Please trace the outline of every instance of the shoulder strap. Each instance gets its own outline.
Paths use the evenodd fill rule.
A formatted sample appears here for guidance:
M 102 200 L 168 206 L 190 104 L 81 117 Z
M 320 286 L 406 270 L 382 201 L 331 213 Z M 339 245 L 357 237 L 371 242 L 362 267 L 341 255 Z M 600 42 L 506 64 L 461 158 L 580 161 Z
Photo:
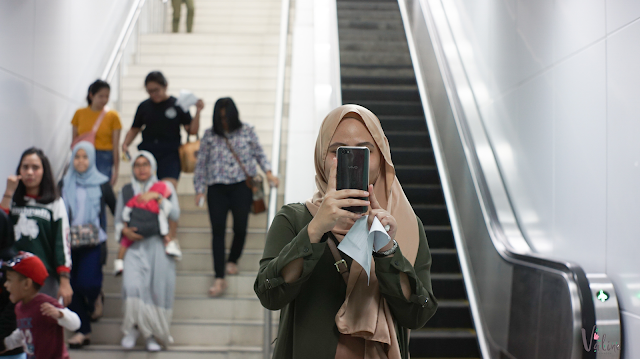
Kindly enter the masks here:
M 342 276 L 345 282 L 345 284 L 348 283 L 349 269 L 346 262 L 342 257 L 335 243 L 335 236 L 329 232 L 329 237 L 326 242 L 330 250 L 335 261 L 334 264 L 337 270 Z
M 233 149 L 228 139 L 228 138 L 225 137 L 225 141 L 227 146 L 236 160 L 239 164 L 244 173 L 247 178 L 251 178 L 250 177 L 244 166 L 239 158 Z
M 133 188 L 131 184 L 127 184 L 122 188 L 123 200 L 124 204 L 128 203 L 130 199 L 134 197 L 134 193 Z
M 92 132 L 96 133 L 98 130 L 108 110 L 107 106 L 105 106 L 97 119 L 92 129 Z

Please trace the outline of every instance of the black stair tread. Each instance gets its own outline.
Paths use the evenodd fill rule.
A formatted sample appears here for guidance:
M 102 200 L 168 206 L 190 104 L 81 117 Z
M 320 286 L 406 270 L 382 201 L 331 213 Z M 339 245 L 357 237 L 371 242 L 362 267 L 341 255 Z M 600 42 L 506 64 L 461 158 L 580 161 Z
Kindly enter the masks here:
M 403 188 L 412 189 L 442 189 L 442 186 L 439 184 L 417 184 L 409 183 L 407 184 L 403 184 L 402 186 Z
M 438 168 L 434 165 L 397 165 L 396 164 L 395 169 L 423 169 L 434 170 Z
M 341 85 L 342 90 L 354 90 L 377 91 L 418 91 L 417 85 L 413 84 L 384 84 L 386 85 L 372 84 L 349 83 Z M 391 116 L 387 115 L 382 117 L 389 120 L 402 119 L 407 119 L 407 118 L 424 121 L 424 117 L 416 116 Z
M 457 250 L 456 249 L 448 248 L 433 248 L 435 249 L 430 249 L 431 254 L 457 254 Z
M 442 280 L 459 280 L 463 279 L 463 277 L 461 273 L 431 273 L 431 279 Z
M 442 204 L 419 204 L 411 206 L 415 209 L 445 209 L 446 211 L 446 205 Z M 428 226 L 429 227 L 431 228 L 433 226 Z M 427 228 L 427 225 L 426 227 L 425 225 L 425 229 Z
M 385 2 L 371 1 L 338 1 L 337 4 L 338 13 L 338 17 L 340 17 L 341 10 L 354 10 L 377 11 L 381 11 L 393 13 L 399 13 L 399 9 L 397 3 L 384 1 Z
M 448 232 L 452 231 L 452 230 L 451 226 L 447 226 L 429 225 L 425 225 L 424 228 L 425 230 L 436 231 L 448 231 Z
M 427 328 L 423 328 L 416 330 L 411 331 L 411 339 L 432 338 L 475 338 L 477 337 L 476 333 L 474 329 L 458 328 L 449 329 Z

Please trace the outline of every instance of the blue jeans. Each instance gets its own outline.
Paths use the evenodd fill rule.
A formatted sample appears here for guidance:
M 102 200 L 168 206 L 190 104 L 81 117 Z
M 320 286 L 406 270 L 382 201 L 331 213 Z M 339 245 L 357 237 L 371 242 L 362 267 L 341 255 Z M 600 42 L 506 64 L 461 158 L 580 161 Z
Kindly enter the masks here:
M 96 150 L 96 166 L 99 172 L 107 176 L 111 180 L 113 164 L 114 164 L 113 151 L 106 151 Z

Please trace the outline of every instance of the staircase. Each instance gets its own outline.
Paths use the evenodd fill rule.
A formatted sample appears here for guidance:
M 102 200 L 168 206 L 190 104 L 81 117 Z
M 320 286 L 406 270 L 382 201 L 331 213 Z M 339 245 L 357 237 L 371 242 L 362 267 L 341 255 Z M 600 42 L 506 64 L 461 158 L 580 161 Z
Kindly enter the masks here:
M 139 63 L 129 67 L 123 80 L 122 107 L 123 136 L 130 127 L 138 104 L 148 98 L 143 85 L 147 72 L 161 70 L 169 80 L 169 94 L 177 95 L 181 89 L 188 89 L 205 101 L 205 108 L 201 115 L 201 134 L 212 125 L 212 114 L 214 103 L 219 97 L 231 96 L 238 107 L 242 121 L 254 125 L 267 156 L 271 153 L 277 67 L 280 13 L 281 0 L 195 0 L 195 13 L 193 34 L 185 34 L 185 11 L 183 7 L 180 34 L 146 34 L 141 37 Z M 177 263 L 176 299 L 174 304 L 171 330 L 175 343 L 166 351 L 148 356 L 154 358 L 262 359 L 263 327 L 263 309 L 253 291 L 253 285 L 265 242 L 266 214 L 250 215 L 248 234 L 244 252 L 238 264 L 241 272 L 236 276 L 227 276 L 229 288 L 221 298 L 209 298 L 206 293 L 213 282 L 213 267 L 211 251 L 211 232 L 207 210 L 194 205 L 193 175 L 182 174 L 178 190 L 182 213 L 178 235 L 183 251 L 183 260 Z M 148 358 L 141 339 L 135 350 L 127 351 L 120 348 L 122 315 L 121 279 L 112 276 L 112 263 L 117 253 L 117 245 L 113 239 L 112 219 L 109 215 L 109 260 L 105 268 L 104 291 L 106 296 L 104 317 L 92 326 L 92 345 L 71 352 L 71 358 Z M 117 189 L 130 181 L 130 163 L 122 163 Z M 232 238 L 230 214 L 227 235 L 227 250 Z M 131 147 L 131 155 L 136 156 L 140 135 Z M 170 30 L 171 12 L 169 8 L 166 21 Z
M 397 176 L 416 213 L 423 222 L 431 251 L 433 263 L 431 268 L 433 291 L 439 302 L 439 309 L 423 329 L 411 331 L 410 350 L 412 358 L 480 358 L 479 350 L 446 206 L 416 82 L 399 8 L 396 0 L 337 0 L 342 90 L 343 103 L 358 104 L 368 108 L 378 116 L 390 144 Z

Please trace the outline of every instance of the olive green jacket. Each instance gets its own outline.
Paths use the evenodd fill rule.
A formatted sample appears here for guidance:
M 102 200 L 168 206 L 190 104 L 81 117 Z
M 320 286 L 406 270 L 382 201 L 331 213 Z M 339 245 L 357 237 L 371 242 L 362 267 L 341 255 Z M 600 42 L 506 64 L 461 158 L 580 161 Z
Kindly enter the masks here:
M 339 335 L 334 317 L 346 298 L 346 284 L 334 265 L 335 260 L 325 242 L 311 244 L 306 226 L 313 218 L 304 204 L 291 204 L 283 207 L 275 217 L 268 233 L 264 252 L 254 289 L 264 307 L 271 310 L 281 310 L 278 334 L 276 341 L 273 359 L 334 359 Z M 396 323 L 396 331 L 403 359 L 409 358 L 409 342 L 408 329 L 420 329 L 437 310 L 437 301 L 432 292 L 430 276 L 431 257 L 422 223 L 418 217 L 420 243 L 414 266 L 405 258 L 399 248 L 391 257 L 375 258 L 375 270 L 381 292 L 388 304 Z M 292 261 L 303 257 L 303 269 L 300 279 L 293 283 L 286 284 L 281 274 L 283 268 Z M 412 292 L 409 300 L 403 295 L 399 277 L 400 272 L 407 273 Z M 343 254 L 350 267 L 352 260 Z

